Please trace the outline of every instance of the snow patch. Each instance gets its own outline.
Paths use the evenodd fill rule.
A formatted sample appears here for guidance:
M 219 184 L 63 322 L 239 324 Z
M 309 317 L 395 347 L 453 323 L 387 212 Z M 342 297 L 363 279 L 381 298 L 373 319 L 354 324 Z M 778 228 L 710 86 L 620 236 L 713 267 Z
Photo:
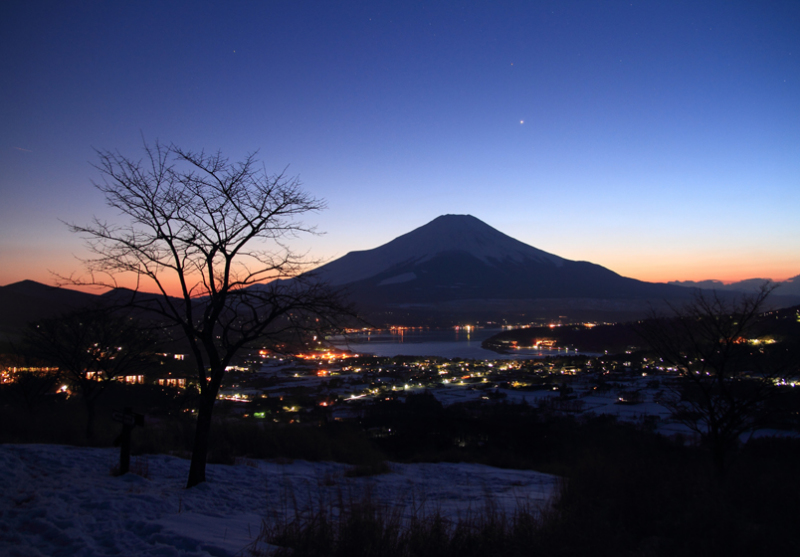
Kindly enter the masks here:
M 349 467 L 339 463 L 298 461 L 288 464 L 254 460 L 235 466 L 207 465 L 208 482 L 188 490 L 184 488 L 190 462 L 167 455 L 133 456 L 132 468 L 146 463 L 147 479 L 129 474 L 118 478 L 109 473 L 119 457 L 119 450 L 48 445 L 4 445 L 0 447 L 0 553 L 21 556 L 78 555 L 108 556 L 147 555 L 197 557 L 244 555 L 244 550 L 256 542 L 263 520 L 291 515 L 295 509 L 313 509 L 322 501 L 337 501 L 339 495 L 370 493 L 374 501 L 408 510 L 423 503 L 426 509 L 453 518 L 482 510 L 489 496 L 499 509 L 512 513 L 518 503 L 528 503 L 532 509 L 541 508 L 555 492 L 557 477 L 530 471 L 498 469 L 476 464 L 391 464 L 392 473 L 364 478 L 349 478 L 345 474 Z

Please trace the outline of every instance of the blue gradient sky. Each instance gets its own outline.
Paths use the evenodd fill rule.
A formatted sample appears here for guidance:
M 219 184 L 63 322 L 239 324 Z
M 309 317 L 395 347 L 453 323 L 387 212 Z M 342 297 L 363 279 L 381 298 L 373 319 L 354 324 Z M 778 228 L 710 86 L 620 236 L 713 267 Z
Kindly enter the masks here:
M 52 283 L 49 273 L 80 271 L 81 240 L 70 235 L 60 220 L 86 224 L 93 215 L 114 218 L 90 183 L 96 177 L 94 147 L 141 157 L 142 137 L 196 149 L 220 150 L 236 159 L 257 148 L 268 169 L 298 174 L 309 192 L 328 201 L 328 210 L 308 218 L 327 234 L 299 241 L 295 246 L 318 258 L 336 258 L 350 251 L 376 247 L 445 213 L 469 213 L 523 242 L 570 259 L 594 261 L 626 276 L 655 281 L 766 277 L 782 280 L 800 273 L 800 2 L 345 2 L 28 2 L 5 0 L 0 7 L 0 285 L 27 278 Z

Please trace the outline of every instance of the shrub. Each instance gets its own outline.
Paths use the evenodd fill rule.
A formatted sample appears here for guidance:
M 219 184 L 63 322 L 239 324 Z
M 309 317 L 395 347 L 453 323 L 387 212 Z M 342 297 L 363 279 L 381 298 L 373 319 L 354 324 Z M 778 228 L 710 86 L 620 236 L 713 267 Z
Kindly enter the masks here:
M 532 536 L 538 527 L 536 516 L 529 508 L 521 507 L 511 516 L 501 513 L 488 499 L 484 509 L 455 520 L 445 517 L 438 511 L 429 513 L 398 507 L 389 507 L 378 504 L 368 491 L 357 498 L 344 498 L 340 492 L 337 504 L 322 500 L 314 510 L 304 513 L 296 510 L 291 517 L 266 523 L 258 540 L 251 550 L 254 555 L 281 557 L 285 556 L 302 557 L 482 557 L 489 555 L 519 556 L 527 555 Z M 271 544 L 270 548 L 263 550 L 264 543 Z

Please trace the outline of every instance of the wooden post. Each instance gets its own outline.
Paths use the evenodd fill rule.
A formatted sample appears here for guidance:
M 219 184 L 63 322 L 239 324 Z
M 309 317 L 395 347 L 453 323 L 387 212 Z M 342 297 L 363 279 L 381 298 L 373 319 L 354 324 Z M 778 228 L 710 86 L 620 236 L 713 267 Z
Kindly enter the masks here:
M 125 407 L 123 413 L 124 418 L 121 437 L 120 454 L 120 475 L 128 473 L 130 469 L 130 454 L 131 434 L 133 427 L 132 407 Z
M 122 413 L 118 412 L 114 412 L 112 416 L 114 420 L 122 422 L 122 432 L 115 442 L 115 445 L 120 445 L 120 454 L 119 475 L 127 474 L 130 470 L 130 460 L 131 434 L 132 430 L 135 426 L 144 424 L 144 415 L 134 413 L 132 407 L 125 407 Z

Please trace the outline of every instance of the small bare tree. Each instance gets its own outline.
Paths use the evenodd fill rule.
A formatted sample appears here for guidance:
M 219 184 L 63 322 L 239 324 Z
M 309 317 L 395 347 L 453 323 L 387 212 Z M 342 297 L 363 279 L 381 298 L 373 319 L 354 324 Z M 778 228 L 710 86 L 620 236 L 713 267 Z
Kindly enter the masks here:
M 92 274 L 91 283 L 115 286 L 115 276 L 126 273 L 136 277 L 139 285 L 156 289 L 158 296 L 135 292 L 128 304 L 156 314 L 181 329 L 195 359 L 200 398 L 193 451 L 187 488 L 204 481 L 212 412 L 226 368 L 239 350 L 253 343 L 284 340 L 288 336 L 335 327 L 349 309 L 329 287 L 297 276 L 307 263 L 283 242 L 289 237 L 314 231 L 297 219 L 303 215 L 323 209 L 325 204 L 303 192 L 297 178 L 267 174 L 252 154 L 237 164 L 217 153 L 193 152 L 156 143 L 155 147 L 145 146 L 145 159 L 136 161 L 110 151 L 98 151 L 103 181 L 94 185 L 105 195 L 107 203 L 128 218 L 128 224 L 114 225 L 96 220 L 89 226 L 71 225 L 71 231 L 84 235 L 96 257 L 85 262 Z
M 58 368 L 49 377 L 69 381 L 80 393 L 87 411 L 86 434 L 87 439 L 93 440 L 96 402 L 111 381 L 127 373 L 141 372 L 145 368 L 147 355 L 154 349 L 154 338 L 150 331 L 128 317 L 115 315 L 107 308 L 84 308 L 32 323 L 27 328 L 23 337 L 24 352 Z
M 775 379 L 791 370 L 790 365 L 770 351 L 770 346 L 761 343 L 768 331 L 763 316 L 766 300 L 775 287 L 766 282 L 757 292 L 734 297 L 698 291 L 692 302 L 681 308 L 673 308 L 673 315 L 655 317 L 639 323 L 637 330 L 653 351 L 666 363 L 677 368 L 680 375 L 678 389 L 667 402 L 675 419 L 691 428 L 705 441 L 710 450 L 715 471 L 720 476 L 724 474 L 727 456 L 742 434 L 755 428 L 763 405 L 776 391 Z
M 20 405 L 30 413 L 34 410 L 35 406 L 44 401 L 47 395 L 53 392 L 60 377 L 59 369 L 50 369 L 50 364 L 39 359 L 27 352 L 23 346 L 17 345 L 12 345 L 13 354 L 0 354 L 0 367 L 10 371 L 12 376 L 11 381 L 0 386 L 0 402 L 7 402 Z

